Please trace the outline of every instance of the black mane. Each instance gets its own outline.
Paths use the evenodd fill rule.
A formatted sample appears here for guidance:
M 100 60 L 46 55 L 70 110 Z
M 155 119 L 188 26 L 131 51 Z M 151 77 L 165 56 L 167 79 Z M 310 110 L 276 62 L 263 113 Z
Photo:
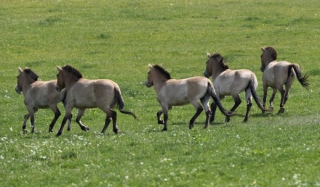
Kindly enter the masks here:
M 277 58 L 277 50 L 276 52 L 275 48 L 271 47 L 266 47 L 265 50 L 269 52 L 270 52 L 272 59 L 272 60 L 276 60 Z
M 171 79 L 170 73 L 168 73 L 165 69 L 158 65 L 154 65 L 153 68 L 157 69 L 160 73 L 164 75 L 167 79 Z
M 25 67 L 24 71 L 29 77 L 35 81 L 37 81 L 39 77 L 35 72 L 30 69 L 26 68 Z
M 62 69 L 67 71 L 68 72 L 72 74 L 78 78 L 82 78 L 82 74 L 76 69 L 69 65 L 64 65 L 66 66 L 62 67 Z
M 219 62 L 220 65 L 223 70 L 229 69 L 228 65 L 225 63 L 225 59 L 224 58 L 221 54 L 217 53 L 216 53 L 211 56 L 211 57 L 215 59 Z

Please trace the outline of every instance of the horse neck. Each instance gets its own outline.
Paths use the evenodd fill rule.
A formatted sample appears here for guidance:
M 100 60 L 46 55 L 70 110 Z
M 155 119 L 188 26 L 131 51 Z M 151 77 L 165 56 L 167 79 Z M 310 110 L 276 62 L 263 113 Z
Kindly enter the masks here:
M 154 85 L 154 87 L 157 93 L 159 93 L 159 92 L 161 89 L 165 84 L 168 79 L 165 78 L 161 76 L 159 77 L 158 75 L 158 78 L 153 81 Z
M 28 90 L 30 89 L 32 83 L 33 84 L 35 82 L 37 82 L 28 76 L 26 75 L 23 76 L 26 76 L 22 79 L 24 79 L 24 81 L 22 85 L 22 92 L 25 94 L 27 91 Z
M 221 73 L 225 71 L 220 65 L 215 65 L 217 66 L 213 66 L 212 69 L 212 79 L 215 80 Z
M 68 79 L 66 79 L 65 84 L 67 90 L 73 86 L 80 78 L 78 78 L 74 76 L 73 76 Z

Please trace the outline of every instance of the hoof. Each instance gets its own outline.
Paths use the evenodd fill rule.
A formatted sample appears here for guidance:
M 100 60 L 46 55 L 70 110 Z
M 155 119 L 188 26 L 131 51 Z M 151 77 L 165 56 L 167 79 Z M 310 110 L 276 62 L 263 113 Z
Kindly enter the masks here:
M 22 130 L 23 134 L 27 134 L 27 131 L 28 130 L 24 129 Z
M 284 113 L 285 109 L 286 108 L 280 108 L 278 112 L 278 114 Z
M 226 117 L 225 120 L 226 123 L 230 121 L 230 117 Z
M 167 131 L 167 129 L 165 128 L 163 128 L 162 131 L 163 132 Z
M 67 128 L 67 131 L 71 131 L 71 128 Z
M 115 134 L 118 134 L 119 133 L 118 130 L 119 129 L 115 129 L 113 130 Z
M 89 128 L 85 126 L 83 126 L 80 128 L 84 131 L 89 132 Z
M 56 135 L 56 137 L 58 137 L 62 135 L 62 132 L 59 131 Z
M 160 125 L 165 123 L 161 120 L 157 122 L 159 123 L 157 124 L 161 124 Z

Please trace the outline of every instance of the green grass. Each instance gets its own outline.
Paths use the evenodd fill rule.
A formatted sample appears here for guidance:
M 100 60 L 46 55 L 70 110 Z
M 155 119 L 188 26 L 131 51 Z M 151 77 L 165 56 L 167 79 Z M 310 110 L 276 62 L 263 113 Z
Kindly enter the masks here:
M 313 0 L 301 1 L 297 0 L 233 1 L 157 1 L 135 0 L 130 1 L 98 0 L 90 1 L 74 0 L 47 1 L 5 0 L 0 2 L 0 66 L 0 182 L 1 186 L 216 186 L 320 186 L 320 148 L 318 100 L 320 91 L 319 75 L 320 69 L 318 65 L 320 48 L 319 1 Z M 188 130 L 188 123 L 195 110 L 191 105 L 173 108 L 169 113 L 169 132 L 161 132 L 162 126 L 157 124 L 156 113 L 160 108 L 153 88 L 149 89 L 144 86 L 148 70 L 148 64 L 161 64 L 175 78 L 203 75 L 207 58 L 206 53 L 218 52 L 224 56 L 231 69 L 249 69 L 256 73 L 259 82 L 258 93 L 262 98 L 262 86 L 260 67 L 260 47 L 273 46 L 277 49 L 279 59 L 301 64 L 302 72 L 310 75 L 310 91 L 304 90 L 296 80 L 287 101 L 285 113 L 281 115 L 271 114 L 263 115 L 256 105 L 252 107 L 251 116 L 248 123 L 242 123 L 246 108 L 244 101 L 237 110 L 238 115 L 231 118 L 231 123 L 225 124 L 223 115 L 217 111 L 216 120 L 206 131 L 202 129 L 205 118 L 204 114 L 200 115 L 193 130 Z M 82 132 L 74 120 L 71 132 L 65 131 L 59 139 L 55 135 L 61 123 L 62 117 L 57 121 L 53 134 L 48 133 L 48 125 L 54 116 L 50 110 L 39 110 L 36 114 L 36 134 L 21 135 L 23 116 L 26 112 L 22 95 L 18 95 L 14 90 L 18 73 L 17 68 L 29 67 L 39 74 L 42 80 L 56 79 L 57 71 L 55 66 L 69 64 L 80 70 L 84 77 L 90 79 L 106 78 L 114 80 L 121 88 L 125 103 L 125 109 L 134 111 L 140 120 L 118 113 L 118 125 L 121 135 L 115 135 L 109 126 L 104 136 L 99 133 L 103 127 L 105 115 L 98 109 L 87 110 L 82 122 L 91 128 L 89 133 Z M 222 101 L 223 105 L 230 110 L 234 101 L 229 97 Z M 279 107 L 280 93 L 275 98 L 275 112 Z

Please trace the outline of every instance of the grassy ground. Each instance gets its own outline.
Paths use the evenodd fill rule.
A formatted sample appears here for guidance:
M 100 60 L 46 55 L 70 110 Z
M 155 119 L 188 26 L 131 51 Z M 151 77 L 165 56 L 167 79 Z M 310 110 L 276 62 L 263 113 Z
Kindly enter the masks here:
M 47 1 L 5 0 L 0 2 L 0 61 L 1 65 L 0 72 L 0 186 L 220 186 L 320 186 L 320 148 L 318 99 L 319 95 L 319 69 L 318 65 L 320 32 L 318 9 L 320 2 L 313 0 L 274 1 L 270 0 L 260 1 L 187 1 L 183 0 L 173 1 L 106 1 L 102 0 L 86 1 L 78 0 L 62 1 Z M 262 96 L 260 64 L 261 46 L 273 46 L 277 49 L 279 60 L 287 60 L 301 65 L 303 73 L 309 73 L 310 91 L 305 90 L 295 81 L 286 106 L 286 111 L 283 115 L 269 114 L 263 115 L 255 104 L 252 108 L 252 113 L 248 123 L 242 123 L 246 108 L 243 102 L 237 110 L 238 115 L 232 118 L 230 123 L 225 124 L 222 114 L 217 112 L 216 121 L 206 130 L 202 130 L 205 114 L 200 115 L 193 130 L 188 130 L 188 122 L 195 111 L 192 106 L 176 107 L 169 112 L 169 132 L 161 133 L 162 126 L 157 125 L 155 114 L 160 108 L 155 98 L 155 91 L 144 86 L 148 70 L 147 64 L 161 64 L 175 78 L 183 78 L 203 74 L 207 58 L 206 53 L 219 52 L 225 57 L 231 69 L 249 69 L 256 73 L 259 81 L 258 94 Z M 73 121 L 71 133 L 66 131 L 58 138 L 48 132 L 48 125 L 53 117 L 51 110 L 39 110 L 36 115 L 36 134 L 21 135 L 23 116 L 26 112 L 22 95 L 18 95 L 14 90 L 18 73 L 17 68 L 29 67 L 39 74 L 42 80 L 55 79 L 57 72 L 55 66 L 69 64 L 77 68 L 88 79 L 108 78 L 118 83 L 121 88 L 125 102 L 125 109 L 134 111 L 140 120 L 135 122 L 132 117 L 118 114 L 118 125 L 123 134 L 115 135 L 109 126 L 105 135 L 99 134 L 103 127 L 105 115 L 98 109 L 88 109 L 82 120 L 84 124 L 90 127 L 90 132 L 86 133 L 80 130 L 77 124 Z M 231 108 L 234 102 L 230 97 L 221 101 L 226 108 Z M 275 102 L 275 111 L 278 111 L 280 96 L 278 92 Z M 61 116 L 54 129 L 55 134 L 61 123 Z

